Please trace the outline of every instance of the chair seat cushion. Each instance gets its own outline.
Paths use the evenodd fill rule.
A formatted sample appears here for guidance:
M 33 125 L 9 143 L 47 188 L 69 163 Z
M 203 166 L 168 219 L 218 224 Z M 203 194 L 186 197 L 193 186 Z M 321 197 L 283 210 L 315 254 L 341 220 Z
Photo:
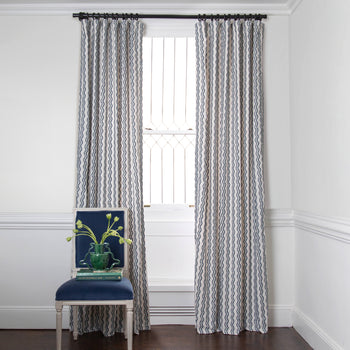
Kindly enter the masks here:
M 110 281 L 98 280 L 78 281 L 74 278 L 66 282 L 59 287 L 56 293 L 56 300 L 133 300 L 133 288 L 128 278 L 124 278 L 120 281 Z

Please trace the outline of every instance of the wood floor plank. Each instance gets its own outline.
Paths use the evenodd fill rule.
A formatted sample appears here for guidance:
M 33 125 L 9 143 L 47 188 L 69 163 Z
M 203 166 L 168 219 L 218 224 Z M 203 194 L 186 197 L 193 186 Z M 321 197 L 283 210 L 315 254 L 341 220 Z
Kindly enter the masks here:
M 235 350 L 307 350 L 312 349 L 293 328 L 269 328 L 268 334 L 262 334 L 254 332 L 243 332 L 237 336 L 224 335 L 220 333 L 208 335 L 198 335 L 194 326 L 182 325 L 160 325 L 153 326 L 151 331 L 144 331 L 139 334 L 134 336 L 134 345 L 133 350 L 222 350 L 230 349 Z M 55 350 L 55 330 L 0 330 L 0 350 Z M 77 341 L 73 341 L 71 332 L 63 331 L 62 344 L 62 350 L 126 350 L 126 341 L 122 335 L 118 334 L 112 337 L 103 337 L 101 333 L 90 333 L 79 337 Z

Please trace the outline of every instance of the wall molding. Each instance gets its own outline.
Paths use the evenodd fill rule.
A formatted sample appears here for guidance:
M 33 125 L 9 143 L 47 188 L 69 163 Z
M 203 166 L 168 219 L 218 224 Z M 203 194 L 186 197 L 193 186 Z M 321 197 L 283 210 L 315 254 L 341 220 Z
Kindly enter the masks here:
M 312 213 L 300 211 L 294 211 L 293 216 L 294 223 L 294 227 L 301 230 L 345 243 L 350 244 L 350 219 L 330 217 L 318 215 Z
M 289 327 L 293 326 L 302 337 L 314 348 L 320 350 L 346 350 L 324 332 L 316 323 L 297 308 L 292 305 L 269 305 L 269 327 Z M 51 306 L 0 306 L 0 328 L 5 329 L 55 329 L 55 317 L 56 311 L 53 305 Z M 163 324 L 182 324 L 195 325 L 195 311 L 193 305 L 150 305 L 150 316 L 152 325 Z M 68 308 L 63 308 L 63 328 L 67 329 L 69 324 L 69 313 Z
M 292 327 L 292 317 L 293 305 L 288 305 L 278 304 L 276 305 L 269 305 L 268 308 L 268 326 L 271 327 Z
M 73 217 L 72 213 L 43 213 L 16 212 L 10 213 L 0 212 L 0 229 L 7 230 L 63 230 L 72 229 Z M 266 209 L 265 218 L 266 227 L 293 227 L 294 223 L 293 218 L 293 211 L 290 209 Z M 168 217 L 164 217 L 163 213 L 158 212 L 159 215 L 155 214 L 149 215 L 145 215 L 145 224 L 151 224 L 154 226 L 161 225 L 165 223 L 171 223 L 172 225 L 187 225 L 193 223 L 188 214 L 182 215 L 183 214 L 177 215 L 177 219 L 168 215 Z M 174 229 L 164 233 L 164 235 L 175 236 L 181 236 L 183 233 L 176 231 L 178 229 L 174 226 Z M 159 236 L 159 233 L 152 233 L 152 235 Z M 188 234 L 186 233 L 182 235 L 188 236 Z
M 73 228 L 73 213 L 0 213 L 0 229 L 5 230 L 69 230 Z
M 290 14 L 293 14 L 300 4 L 301 4 L 302 0 L 288 0 L 287 5 Z
M 0 4 L 0 15 L 7 16 L 19 15 L 24 16 L 28 16 L 41 15 L 45 16 L 50 15 L 70 15 L 74 12 L 119 12 L 123 13 L 127 12 L 148 13 L 169 13 L 169 12 L 182 14 L 205 13 L 255 13 L 259 12 L 269 15 L 290 15 L 300 2 L 300 0 L 289 0 L 283 3 L 279 3 L 266 1 L 263 3 L 250 3 L 238 2 L 234 3 L 225 1 L 217 3 L 186 2 L 178 3 L 143 3 L 123 2 L 118 4 L 109 2 L 101 3 L 86 3 L 82 2 L 68 3 L 39 3 L 13 4 Z
M 296 228 L 301 230 L 345 243 L 350 244 L 350 219 L 346 218 L 326 217 L 328 216 L 314 214 L 309 212 L 287 209 L 267 209 L 265 213 L 265 226 L 268 227 Z M 0 230 L 68 230 L 72 229 L 73 216 L 72 213 L 0 213 Z M 188 225 L 192 223 L 188 218 L 182 219 L 180 215 L 178 220 L 171 219 L 166 220 L 161 216 L 157 219 L 154 215 L 148 219 L 146 218 L 146 226 L 151 223 L 154 231 L 147 235 L 160 237 L 163 236 L 192 236 L 193 234 L 181 230 L 182 225 Z M 156 228 L 165 223 L 172 223 L 172 229 L 164 233 Z
M 55 319 L 56 311 L 54 306 L 0 306 L 0 329 L 55 329 Z M 152 325 L 161 324 L 184 324 L 195 325 L 195 312 L 194 305 L 179 305 L 150 305 L 150 316 Z M 291 327 L 292 306 L 288 305 L 269 305 L 269 327 Z M 69 309 L 65 307 L 63 310 L 63 328 L 67 329 L 69 324 Z
M 282 209 L 265 209 L 265 227 L 294 227 L 293 212 L 291 209 L 286 209 L 280 208 Z
M 301 310 L 294 306 L 292 316 L 293 321 L 293 326 L 296 330 L 314 349 L 321 350 L 346 350 L 342 347 L 316 324 L 313 320 L 304 314 Z
M 0 329 L 56 329 L 56 311 L 54 306 L 0 306 Z M 69 313 L 68 308 L 64 308 L 62 313 L 63 317 L 63 327 L 68 329 L 69 319 Z

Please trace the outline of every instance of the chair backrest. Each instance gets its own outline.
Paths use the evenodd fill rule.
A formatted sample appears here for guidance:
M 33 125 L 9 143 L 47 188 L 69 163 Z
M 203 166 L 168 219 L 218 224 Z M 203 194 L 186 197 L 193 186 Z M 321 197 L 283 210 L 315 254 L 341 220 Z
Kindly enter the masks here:
M 113 221 L 116 215 L 119 219 L 113 227 L 115 229 L 122 225 L 123 229 L 119 233 L 123 238 L 128 238 L 127 215 L 127 209 L 123 208 L 78 208 L 74 210 L 74 228 L 76 228 L 76 223 L 79 219 L 84 224 L 90 227 L 96 237 L 98 242 L 101 240 L 102 235 L 107 229 L 108 221 L 106 217 L 107 214 L 111 213 L 111 224 Z M 86 236 L 78 236 L 73 239 L 73 264 L 72 274 L 74 278 L 79 268 L 84 267 L 80 262 L 86 255 L 89 250 L 92 239 Z M 105 242 L 108 243 L 111 250 L 115 258 L 120 260 L 118 267 L 122 267 L 124 271 L 124 275 L 127 275 L 128 271 L 128 257 L 127 255 L 128 251 L 127 244 L 120 244 L 118 238 L 112 236 L 107 238 Z M 109 266 L 113 263 L 110 258 Z

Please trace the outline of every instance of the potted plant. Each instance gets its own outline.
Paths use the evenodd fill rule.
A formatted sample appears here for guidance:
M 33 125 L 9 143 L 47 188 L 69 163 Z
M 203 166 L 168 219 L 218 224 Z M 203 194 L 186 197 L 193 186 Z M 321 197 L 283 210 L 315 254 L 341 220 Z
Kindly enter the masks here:
M 66 238 L 68 242 L 74 238 L 78 236 L 87 236 L 92 239 L 93 243 L 90 243 L 90 248 L 84 258 L 84 259 L 79 262 L 84 265 L 89 265 L 86 261 L 89 255 L 92 267 L 96 270 L 102 270 L 107 269 L 108 264 L 110 255 L 114 262 L 109 268 L 110 269 L 119 263 L 119 260 L 114 258 L 113 254 L 109 248 L 109 244 L 104 241 L 108 238 L 112 236 L 118 238 L 120 244 L 126 243 L 130 245 L 132 241 L 121 236 L 119 232 L 124 229 L 121 225 L 116 228 L 113 228 L 115 224 L 120 220 L 116 215 L 111 224 L 112 215 L 111 213 L 105 214 L 108 222 L 106 231 L 101 235 L 101 239 L 102 240 L 98 241 L 96 236 L 90 227 L 84 224 L 81 220 L 77 220 L 76 227 L 73 231 L 74 235 Z

